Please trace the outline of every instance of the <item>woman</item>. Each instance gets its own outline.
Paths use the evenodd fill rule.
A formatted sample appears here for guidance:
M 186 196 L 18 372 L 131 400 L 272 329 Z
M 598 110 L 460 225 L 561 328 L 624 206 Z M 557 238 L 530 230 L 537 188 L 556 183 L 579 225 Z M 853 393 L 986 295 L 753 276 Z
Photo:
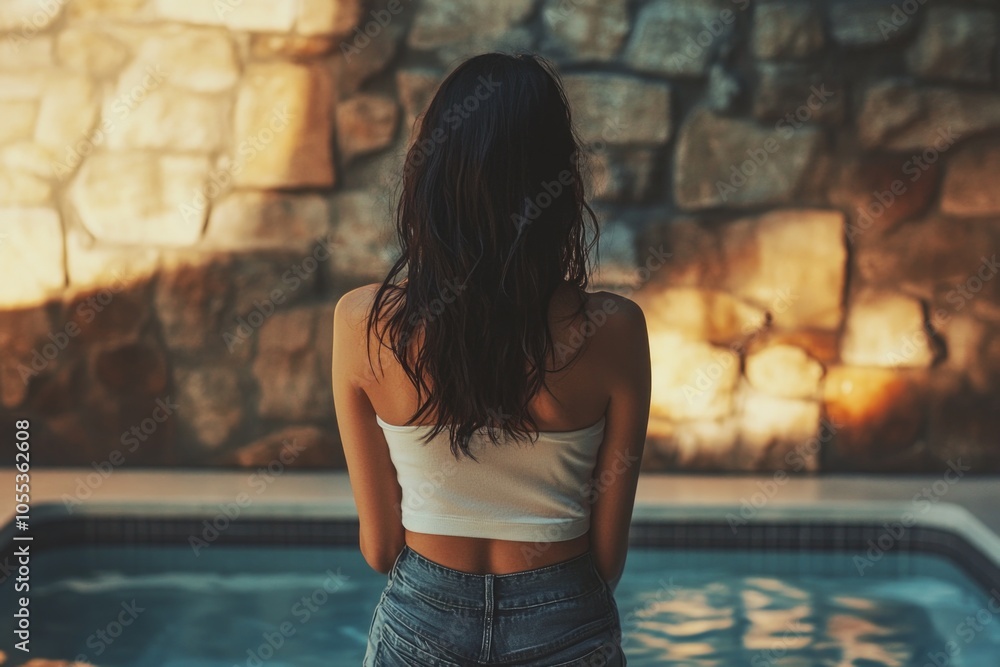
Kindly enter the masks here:
M 565 96 L 551 68 L 533 55 L 482 54 L 462 63 L 441 85 L 421 120 L 407 157 L 396 223 L 401 255 L 383 282 L 352 290 L 337 303 L 334 320 L 334 401 L 360 524 L 360 549 L 371 568 L 390 575 L 371 622 L 365 665 L 623 665 L 620 616 L 613 595 L 626 560 L 627 540 L 649 411 L 650 377 L 648 340 L 643 312 L 630 300 L 607 292 L 588 293 L 589 253 L 597 239 L 596 219 L 583 198 L 576 141 Z

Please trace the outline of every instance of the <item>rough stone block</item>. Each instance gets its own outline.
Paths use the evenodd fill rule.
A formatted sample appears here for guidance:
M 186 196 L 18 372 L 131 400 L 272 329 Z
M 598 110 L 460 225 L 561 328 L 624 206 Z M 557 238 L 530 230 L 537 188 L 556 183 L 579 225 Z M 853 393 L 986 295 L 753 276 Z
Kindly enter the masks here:
M 97 77 L 109 76 L 118 71 L 126 64 L 130 55 L 125 45 L 104 31 L 88 26 L 69 26 L 58 34 L 55 45 L 56 55 L 61 66 Z
M 641 290 L 634 295 L 634 299 L 643 309 L 650 329 L 675 331 L 694 341 L 708 341 L 717 345 L 739 344 L 748 337 L 758 334 L 767 327 L 766 314 L 763 310 L 721 291 L 692 288 L 676 287 Z
M 386 96 L 371 94 L 360 94 L 339 104 L 336 110 L 336 118 L 338 146 L 344 159 L 348 161 L 357 156 L 384 148 L 391 144 L 395 135 L 399 118 L 399 108 L 394 99 Z
M 751 39 L 754 57 L 761 59 L 793 59 L 807 57 L 819 51 L 824 45 L 824 32 L 822 16 L 817 6 L 811 3 L 789 2 L 767 2 L 755 6 Z
M 835 41 L 850 48 L 862 48 L 875 47 L 903 39 L 914 30 L 918 22 L 913 12 L 904 11 L 898 2 L 891 0 L 845 0 L 834 2 L 829 8 L 830 27 Z
M 286 63 L 254 64 L 246 70 L 237 96 L 234 145 L 238 146 L 233 172 L 237 185 L 266 188 L 291 187 L 331 187 L 334 183 L 334 172 L 331 151 L 331 87 L 327 74 L 316 68 Z
M 932 147 L 939 152 L 948 150 L 954 143 L 986 130 L 1000 127 L 1000 94 L 982 91 L 971 91 L 940 87 L 917 86 L 906 81 L 888 80 L 873 85 L 864 93 L 862 107 L 858 117 L 858 135 L 865 148 L 879 147 L 895 151 L 921 150 Z
M 821 407 L 818 402 L 777 397 L 750 391 L 741 400 L 740 446 L 732 466 L 741 470 L 791 470 L 795 472 L 816 472 L 819 467 L 819 450 L 815 440 L 820 430 Z
M 734 32 L 737 10 L 736 6 L 714 0 L 654 0 L 640 9 L 624 58 L 631 67 L 641 71 L 671 76 L 704 76 L 716 55 Z
M 509 0 L 505 2 L 490 3 L 477 0 L 454 0 L 450 2 L 438 2 L 422 3 L 418 8 L 407 41 L 412 48 L 423 50 L 435 49 L 452 43 L 465 41 L 471 37 L 476 38 L 499 36 L 525 20 L 535 6 L 535 0 Z
M 993 139 L 988 141 L 967 142 L 956 148 L 947 158 L 944 180 L 941 191 L 941 211 L 946 214 L 961 216 L 1000 216 L 1000 191 L 995 180 L 995 175 L 1000 173 L 1000 140 Z
M 244 392 L 240 387 L 238 370 L 235 366 L 214 365 L 176 369 L 174 379 L 178 393 L 176 413 L 182 433 L 189 433 L 202 445 L 210 449 L 216 449 L 225 443 L 236 431 L 244 418 Z
M 322 341 L 316 339 L 320 318 L 327 317 L 332 318 L 332 308 L 325 306 L 317 309 L 297 309 L 277 313 L 268 319 L 260 329 L 257 354 L 252 369 L 260 389 L 258 413 L 265 417 L 297 421 L 328 418 L 333 412 L 332 381 L 330 365 L 320 363 L 319 347 L 332 345 L 330 340 Z
M 209 169 L 208 159 L 184 155 L 164 155 L 155 159 L 142 152 L 98 153 L 87 159 L 71 186 L 70 197 L 85 227 L 97 239 L 112 243 L 178 246 L 193 244 L 200 239 L 205 222 L 207 203 L 203 193 Z
M 720 116 L 706 109 L 693 111 L 681 129 L 674 163 L 686 166 L 674 171 L 674 198 L 685 210 L 726 206 L 741 207 L 784 203 L 791 200 L 809 168 L 814 164 L 822 145 L 822 136 L 815 128 L 804 125 L 797 129 L 787 123 L 772 128 L 751 122 Z
M 6 278 L 0 282 L 0 306 L 7 308 L 36 304 L 46 299 L 52 291 L 60 289 L 65 285 L 64 250 L 63 232 L 59 214 L 55 209 L 45 208 L 10 207 L 0 209 L 0 264 Z
M 919 301 L 902 295 L 868 289 L 857 292 L 850 302 L 841 349 L 841 358 L 847 365 L 885 367 L 925 367 L 933 363 L 935 355 L 934 348 L 926 328 L 923 308 Z
M 991 80 L 997 42 L 997 14 L 988 9 L 930 5 L 926 9 L 917 38 L 906 54 L 909 69 L 918 76 L 934 79 L 945 79 L 962 82 L 987 83 Z
M 815 209 L 789 209 L 773 211 L 756 217 L 743 219 L 728 225 L 722 233 L 723 262 L 726 287 L 735 294 L 768 310 L 775 326 L 786 328 L 813 327 L 821 329 L 837 329 L 840 325 L 842 313 L 841 305 L 846 273 L 847 255 L 843 240 L 843 216 L 840 212 Z
M 740 372 L 740 357 L 731 351 L 702 342 L 688 340 L 681 334 L 669 331 L 652 331 L 650 335 L 653 399 L 650 415 L 656 418 L 674 421 L 719 419 L 733 413 L 733 395 Z
M 290 247 L 302 246 L 330 232 L 331 214 L 328 198 L 314 194 L 291 194 L 238 191 L 230 194 L 213 205 L 204 241 L 209 245 L 228 248 L 267 247 L 281 246 Z
M 35 126 L 35 141 L 41 145 L 61 153 L 87 136 L 98 117 L 98 98 L 96 89 L 87 77 L 80 75 L 66 75 L 48 79 L 41 102 Z
M 783 398 L 806 399 L 816 399 L 824 371 L 819 362 L 811 357 L 801 348 L 789 345 L 778 344 L 766 347 L 746 358 L 745 371 L 747 378 L 752 386 L 765 394 Z
M 671 89 L 667 84 L 646 82 L 632 77 L 603 74 L 572 74 L 564 77 L 564 87 L 581 140 L 590 144 L 601 142 L 608 144 L 663 144 L 671 135 Z
M 165 20 L 204 25 L 224 25 L 233 30 L 269 32 L 286 32 L 293 28 L 299 13 L 299 3 L 295 0 L 223 0 L 208 2 L 201 0 L 153 0 L 158 17 Z
M 620 49 L 629 30 L 629 18 L 626 0 L 579 0 L 573 3 L 567 3 L 560 0 L 548 0 L 543 9 L 543 20 L 546 28 L 558 46 L 565 51 L 568 57 L 575 60 L 586 60 L 607 61 L 613 59 Z

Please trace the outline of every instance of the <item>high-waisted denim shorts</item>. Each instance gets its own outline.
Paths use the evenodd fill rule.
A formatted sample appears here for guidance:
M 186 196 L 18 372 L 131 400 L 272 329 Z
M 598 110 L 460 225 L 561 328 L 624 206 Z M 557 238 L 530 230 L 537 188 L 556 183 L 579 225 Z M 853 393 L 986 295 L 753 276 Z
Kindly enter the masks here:
M 613 592 L 597 571 L 590 551 L 571 559 L 540 568 L 508 574 L 472 574 L 451 569 L 429 560 L 405 545 L 393 566 L 371 622 L 363 667 L 460 667 L 486 665 L 554 667 L 622 667 L 627 664 L 621 648 L 621 623 Z

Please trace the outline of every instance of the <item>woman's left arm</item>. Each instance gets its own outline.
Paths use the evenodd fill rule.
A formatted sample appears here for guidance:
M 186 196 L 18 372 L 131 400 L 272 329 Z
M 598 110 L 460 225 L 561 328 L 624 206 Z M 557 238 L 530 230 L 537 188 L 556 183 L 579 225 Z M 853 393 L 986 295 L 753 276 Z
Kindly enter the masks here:
M 365 315 L 371 302 L 372 288 L 368 286 L 353 290 L 342 297 L 335 307 L 333 331 L 333 388 L 336 417 L 360 524 L 359 547 L 367 563 L 379 573 L 388 573 L 405 543 L 404 532 L 401 520 L 401 504 L 402 494 L 384 435 L 376 420 L 375 411 L 364 389 L 365 378 L 372 378 L 367 355 L 368 345 L 365 334 Z

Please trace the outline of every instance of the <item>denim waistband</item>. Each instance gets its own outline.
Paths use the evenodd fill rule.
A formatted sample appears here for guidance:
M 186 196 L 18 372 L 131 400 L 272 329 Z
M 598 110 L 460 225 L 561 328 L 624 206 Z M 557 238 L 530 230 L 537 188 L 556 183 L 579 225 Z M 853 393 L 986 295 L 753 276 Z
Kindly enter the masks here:
M 497 609 L 515 609 L 582 596 L 606 585 L 597 570 L 590 551 L 560 562 L 529 570 L 506 574 L 476 574 L 455 570 L 430 560 L 405 545 L 389 573 L 390 587 L 414 588 L 420 595 L 448 605 L 473 609 L 484 609 L 491 605 Z

